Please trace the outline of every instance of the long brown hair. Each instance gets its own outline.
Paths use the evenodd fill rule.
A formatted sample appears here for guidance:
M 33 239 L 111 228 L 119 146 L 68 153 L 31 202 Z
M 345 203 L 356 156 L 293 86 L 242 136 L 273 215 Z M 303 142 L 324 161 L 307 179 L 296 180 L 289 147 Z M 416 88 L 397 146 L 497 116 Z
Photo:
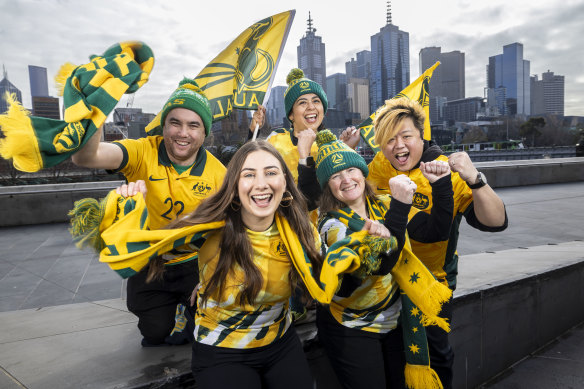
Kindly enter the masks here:
M 253 304 L 261 288 L 263 281 L 260 271 L 254 263 L 252 257 L 252 247 L 238 208 L 237 212 L 232 205 L 238 191 L 239 179 L 242 168 L 249 154 L 263 150 L 273 155 L 279 161 L 285 176 L 286 188 L 293 196 L 290 206 L 279 206 L 276 211 L 287 220 L 296 235 L 311 261 L 316 274 L 320 273 L 322 258 L 316 247 L 314 231 L 308 217 L 308 211 L 305 199 L 295 185 L 292 174 L 279 153 L 271 144 L 262 140 L 256 140 L 245 144 L 236 152 L 228 165 L 225 177 L 221 188 L 213 195 L 202 202 L 197 209 L 185 217 L 169 224 L 169 228 L 180 228 L 185 226 L 225 220 L 225 224 L 222 233 L 218 263 L 212 276 L 207 280 L 200 280 L 204 287 L 205 293 L 201 296 L 203 305 L 212 296 L 217 298 L 222 295 L 227 275 L 233 270 L 235 264 L 239 265 L 243 270 L 245 278 L 244 287 L 237 299 L 238 304 Z M 291 278 L 293 284 L 298 281 L 299 277 L 293 267 Z

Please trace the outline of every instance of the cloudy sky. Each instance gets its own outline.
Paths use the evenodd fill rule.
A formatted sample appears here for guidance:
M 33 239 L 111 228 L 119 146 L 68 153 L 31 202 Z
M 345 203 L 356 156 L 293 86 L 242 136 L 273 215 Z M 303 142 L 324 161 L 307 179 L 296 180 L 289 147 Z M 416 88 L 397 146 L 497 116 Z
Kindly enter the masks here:
M 296 48 L 306 29 L 306 20 L 310 11 L 318 34 L 326 45 L 327 74 L 345 71 L 344 64 L 359 51 L 370 48 L 370 36 L 378 32 L 386 21 L 386 1 L 360 0 L 351 2 L 302 0 L 293 1 L 234 0 L 214 1 L 159 0 L 141 1 L 105 0 L 93 2 L 66 0 L 0 0 L 0 64 L 4 65 L 10 81 L 23 91 L 24 106 L 31 107 L 28 64 L 46 67 L 51 80 L 63 62 L 86 63 L 90 54 L 100 54 L 113 43 L 128 40 L 142 40 L 155 52 L 156 63 L 149 82 L 135 94 L 134 107 L 143 107 L 146 112 L 157 112 L 183 76 L 193 77 L 212 59 L 248 26 L 265 17 L 290 9 L 296 9 L 296 16 L 279 66 L 274 85 L 284 85 L 287 72 L 297 65 Z M 466 54 L 466 97 L 482 96 L 486 80 L 485 69 L 489 56 L 501 54 L 504 45 L 520 41 L 524 46 L 524 58 L 531 61 L 531 75 L 549 71 L 565 76 L 565 115 L 584 115 L 584 21 L 584 0 L 547 1 L 537 0 L 492 0 L 485 3 L 471 0 L 413 1 L 393 0 L 392 5 L 392 23 L 410 35 L 410 71 L 412 80 L 419 76 L 418 55 L 421 47 L 440 46 L 443 52 L 459 50 Z M 50 94 L 57 95 L 50 81 Z

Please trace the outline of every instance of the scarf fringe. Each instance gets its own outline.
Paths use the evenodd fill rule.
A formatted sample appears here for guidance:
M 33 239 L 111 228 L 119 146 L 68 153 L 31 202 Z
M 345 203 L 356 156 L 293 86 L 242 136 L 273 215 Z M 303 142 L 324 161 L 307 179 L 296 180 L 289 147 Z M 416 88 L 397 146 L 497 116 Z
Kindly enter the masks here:
M 26 172 L 35 172 L 43 169 L 43 162 L 40 154 L 38 142 L 32 124 L 30 117 L 30 112 L 26 110 L 16 98 L 16 94 L 7 92 L 5 96 L 6 101 L 9 108 L 6 113 L 0 116 L 0 128 L 6 138 L 0 140 L 0 155 L 5 159 L 13 159 L 13 163 L 16 169 Z
M 431 285 L 423 294 L 419 300 L 414 302 L 423 313 L 421 320 L 422 325 L 426 326 L 433 325 L 437 325 L 445 331 L 450 333 L 450 326 L 447 320 L 438 316 L 444 303 L 451 299 L 452 295 L 452 291 L 448 287 L 443 284 L 436 282 Z
M 64 90 L 66 83 L 67 79 L 72 75 L 77 66 L 71 63 L 67 62 L 68 63 L 63 64 L 55 77 L 56 86 L 58 91 L 58 96 L 64 96 Z
M 368 276 L 379 270 L 381 263 L 380 253 L 389 251 L 391 247 L 391 243 L 389 239 L 385 239 L 370 235 L 366 235 L 362 243 L 363 243 L 359 251 L 361 259 L 361 265 L 358 270 L 354 272 L 354 275 L 361 277 Z
M 443 389 L 443 386 L 438 375 L 431 367 L 424 365 L 418 365 L 406 364 L 405 371 L 405 380 L 407 388 L 416 389 Z
M 74 208 L 68 214 L 71 218 L 71 227 L 69 230 L 77 247 L 81 249 L 89 247 L 99 252 L 104 248 L 104 243 L 101 237 L 100 229 L 100 225 L 105 213 L 106 198 L 99 201 L 93 198 L 84 198 L 74 203 Z

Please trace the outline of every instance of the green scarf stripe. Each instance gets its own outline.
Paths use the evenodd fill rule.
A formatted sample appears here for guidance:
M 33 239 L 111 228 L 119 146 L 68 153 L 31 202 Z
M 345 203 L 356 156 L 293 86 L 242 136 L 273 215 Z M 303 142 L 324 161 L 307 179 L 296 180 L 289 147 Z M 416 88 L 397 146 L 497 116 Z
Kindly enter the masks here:
M 129 242 L 126 244 L 127 252 L 129 253 L 138 252 L 142 250 L 146 249 L 150 247 L 150 242 L 148 241 L 144 241 L 146 242 Z

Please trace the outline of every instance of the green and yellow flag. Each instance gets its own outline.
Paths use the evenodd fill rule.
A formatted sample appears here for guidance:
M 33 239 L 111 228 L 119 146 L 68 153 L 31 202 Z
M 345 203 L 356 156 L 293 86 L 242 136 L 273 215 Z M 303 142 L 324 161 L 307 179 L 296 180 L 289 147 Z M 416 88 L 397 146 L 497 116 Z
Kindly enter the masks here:
M 413 82 L 395 96 L 392 98 L 406 97 L 413 100 L 417 100 L 422 106 L 426 116 L 424 127 L 424 140 L 431 140 L 431 132 L 429 116 L 429 82 L 436 67 L 441 64 L 438 60 L 433 66 L 429 68 Z M 358 126 L 361 136 L 371 148 L 375 154 L 380 151 L 379 146 L 375 143 L 373 121 L 377 113 L 375 112 Z
M 211 105 L 214 122 L 226 117 L 235 109 L 255 110 L 264 101 L 264 97 L 271 86 L 296 10 L 290 10 L 261 20 L 253 24 L 244 31 L 226 48 L 209 63 L 194 79 L 205 94 Z M 146 128 L 146 132 L 150 135 L 158 133 L 162 128 L 159 114 Z

